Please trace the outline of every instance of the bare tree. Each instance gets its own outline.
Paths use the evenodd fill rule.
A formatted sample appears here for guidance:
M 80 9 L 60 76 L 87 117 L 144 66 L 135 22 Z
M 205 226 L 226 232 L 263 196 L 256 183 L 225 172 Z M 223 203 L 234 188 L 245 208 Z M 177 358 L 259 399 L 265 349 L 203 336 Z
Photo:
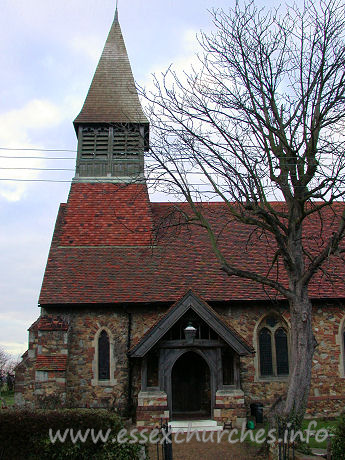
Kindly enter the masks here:
M 0 349 L 0 392 L 2 387 L 5 384 L 6 380 L 6 378 L 7 366 L 10 360 L 10 358 L 8 354 L 1 348 Z
M 276 10 L 257 9 L 253 1 L 242 6 L 239 2 L 228 13 L 218 9 L 211 12 L 215 28 L 213 33 L 199 35 L 201 50 L 196 67 L 179 77 L 170 67 L 164 75 L 154 78 L 155 90 L 142 93 L 149 103 L 152 134 L 150 155 L 155 161 L 150 174 L 170 192 L 178 193 L 190 204 L 191 214 L 184 216 L 186 222 L 193 222 L 205 228 L 221 267 L 228 275 L 252 280 L 284 296 L 289 304 L 291 316 L 291 362 L 288 389 L 282 409 L 284 415 L 304 415 L 310 388 L 312 359 L 316 343 L 312 329 L 312 306 L 308 291 L 309 283 L 317 272 L 324 269 L 325 261 L 335 254 L 342 255 L 340 244 L 345 232 L 345 208 L 335 201 L 343 202 L 345 163 L 344 147 L 345 91 L 345 12 L 342 0 L 322 0 L 318 2 L 307 0 L 301 10 L 295 5 Z M 227 257 L 218 242 L 217 231 L 200 203 L 215 196 L 221 198 L 230 217 L 258 230 L 274 243 L 275 251 L 266 274 L 236 265 Z M 312 217 L 317 219 L 322 243 L 310 241 L 304 229 Z M 322 239 L 323 217 L 327 210 L 333 213 L 331 235 Z M 278 206 L 271 203 L 278 200 L 282 204 Z
M 9 360 L 9 357 L 7 353 L 1 348 L 0 349 L 0 372 L 5 370 L 7 364 Z
M 20 361 L 19 357 L 16 358 L 9 354 L 2 348 L 0 348 L 0 373 L 6 374 L 7 373 L 13 373 L 16 366 Z
M 15 359 L 3 349 L 0 347 L 0 393 L 3 388 L 6 384 L 8 392 L 14 390 L 15 372 L 15 368 L 19 362 L 19 358 Z

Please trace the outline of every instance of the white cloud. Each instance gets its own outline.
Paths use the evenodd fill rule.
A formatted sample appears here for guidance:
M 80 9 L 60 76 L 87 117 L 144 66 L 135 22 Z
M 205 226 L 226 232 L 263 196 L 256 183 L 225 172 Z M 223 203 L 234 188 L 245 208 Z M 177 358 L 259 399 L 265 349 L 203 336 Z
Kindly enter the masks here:
M 52 124 L 58 124 L 61 120 L 61 112 L 58 107 L 48 100 L 43 100 L 35 99 L 28 102 L 26 105 L 19 109 L 14 109 L 4 114 L 0 114 L 1 129 L 0 133 L 3 139 L 7 135 L 8 137 L 12 135 L 14 130 L 17 135 L 22 132 L 27 138 L 27 129 L 40 129 Z
M 69 45 L 72 49 L 74 51 L 82 54 L 92 61 L 92 63 L 97 63 L 100 57 L 102 50 L 102 46 L 103 44 L 99 36 L 91 36 L 93 35 L 87 37 L 83 36 L 79 36 L 75 37 L 70 41 Z
M 64 120 L 64 111 L 59 107 L 48 100 L 44 100 L 34 99 L 25 104 L 24 106 L 18 109 L 14 109 L 4 113 L 0 113 L 0 146 L 4 148 L 13 149 L 44 148 L 44 145 L 32 142 L 31 138 L 35 130 L 42 130 L 59 125 Z M 44 157 L 44 152 L 32 152 L 17 150 L 1 150 L 0 155 L 13 158 L 0 158 L 0 168 L 43 168 L 45 164 L 44 159 L 30 159 L 31 156 Z M 29 182 L 14 182 L 2 180 L 0 183 L 0 196 L 9 201 L 18 201 L 23 197 L 30 184 Z M 18 179 L 37 179 L 41 172 L 37 170 L 17 169 L 1 169 L 0 178 L 5 179 L 15 178 Z M 26 158 L 17 160 L 18 156 Z
M 0 342 L 0 346 L 6 353 L 10 354 L 13 359 L 21 358 L 19 357 L 28 349 L 28 345 L 27 342 L 20 342 L 22 343 L 16 342 Z
M 183 82 L 184 78 L 184 72 L 189 72 L 192 68 L 197 69 L 200 65 L 197 55 L 197 53 L 200 49 L 197 39 L 198 31 L 193 29 L 186 29 L 182 35 L 181 33 L 180 42 L 176 45 L 177 54 L 172 58 L 170 62 L 166 61 L 163 61 L 151 69 L 146 79 L 143 84 L 147 92 L 151 91 L 155 92 L 152 75 L 155 75 L 160 81 L 161 74 L 166 72 L 169 67 L 180 77 Z M 172 79 L 168 79 L 168 83 L 173 83 Z
M 23 319 L 19 319 L 14 317 L 11 313 L 5 314 L 0 314 L 0 318 L 3 329 L 4 329 L 0 343 L 0 347 L 7 353 L 11 354 L 15 358 L 22 354 L 26 351 L 28 347 L 28 342 L 23 340 L 22 341 L 23 334 L 22 332 L 27 330 L 29 325 L 36 319 L 31 316 L 23 314 Z
M 181 42 L 181 43 L 186 51 L 193 54 L 197 52 L 199 48 L 199 46 L 197 38 L 199 32 L 197 30 L 193 29 L 186 29 L 182 35 Z

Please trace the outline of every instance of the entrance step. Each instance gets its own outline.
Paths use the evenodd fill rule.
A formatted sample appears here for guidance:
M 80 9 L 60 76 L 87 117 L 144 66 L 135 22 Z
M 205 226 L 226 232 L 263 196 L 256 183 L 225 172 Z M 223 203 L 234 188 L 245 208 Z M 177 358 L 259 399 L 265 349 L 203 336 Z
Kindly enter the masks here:
M 176 433 L 178 431 L 188 432 L 188 430 L 201 431 L 222 431 L 223 427 L 222 426 L 218 426 L 216 421 L 212 420 L 196 420 L 183 420 L 179 421 L 177 420 L 169 422 L 168 424 L 171 428 L 172 433 Z

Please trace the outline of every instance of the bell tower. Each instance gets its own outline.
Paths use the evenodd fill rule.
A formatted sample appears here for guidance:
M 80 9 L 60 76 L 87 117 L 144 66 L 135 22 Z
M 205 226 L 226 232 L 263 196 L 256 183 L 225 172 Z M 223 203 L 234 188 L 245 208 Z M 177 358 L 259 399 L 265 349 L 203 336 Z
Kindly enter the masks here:
M 78 139 L 78 150 L 74 182 L 110 182 L 117 183 L 142 182 L 144 178 L 144 152 L 148 150 L 149 144 L 149 123 L 143 112 L 139 99 L 118 18 L 118 12 L 116 8 L 115 16 L 85 101 L 81 111 L 74 121 L 74 124 Z

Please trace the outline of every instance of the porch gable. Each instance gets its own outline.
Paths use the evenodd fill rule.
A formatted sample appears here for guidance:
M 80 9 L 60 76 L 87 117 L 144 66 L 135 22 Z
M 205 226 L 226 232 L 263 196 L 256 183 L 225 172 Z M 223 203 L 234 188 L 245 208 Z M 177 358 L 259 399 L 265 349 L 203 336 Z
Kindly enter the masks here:
M 163 318 L 160 319 L 142 338 L 139 343 L 134 346 L 129 353 L 130 357 L 137 358 L 144 357 L 163 337 L 190 308 L 192 310 L 240 356 L 244 356 L 254 353 L 254 349 L 234 330 L 224 323 L 214 310 L 190 289 L 185 295 L 170 308 Z

